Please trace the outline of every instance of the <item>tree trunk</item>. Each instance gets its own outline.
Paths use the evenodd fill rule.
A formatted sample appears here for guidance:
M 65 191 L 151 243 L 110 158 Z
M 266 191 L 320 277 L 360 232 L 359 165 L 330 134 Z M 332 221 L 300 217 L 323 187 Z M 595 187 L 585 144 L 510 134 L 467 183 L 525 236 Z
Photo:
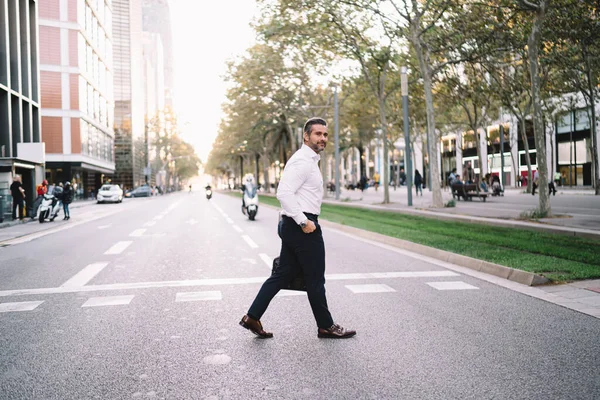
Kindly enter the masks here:
M 383 204 L 390 204 L 389 195 L 389 168 L 388 151 L 387 128 L 387 121 L 385 107 L 385 101 L 381 92 L 380 91 L 379 100 L 379 106 L 381 125 L 383 145 L 383 171 L 381 171 L 381 178 L 383 181 L 384 195 Z
M 269 165 L 268 152 L 266 146 L 263 150 L 263 154 L 261 157 L 263 167 L 264 183 L 265 192 L 270 193 L 270 189 L 269 170 Z
M 546 9 L 550 0 L 541 0 L 535 12 L 535 17 L 532 29 L 528 39 L 528 51 L 530 63 L 531 86 L 533 103 L 533 117 L 534 133 L 537 155 L 538 177 L 539 199 L 538 211 L 542 215 L 551 215 L 551 209 L 549 201 L 548 184 L 548 172 L 546 156 L 546 148 L 545 133 L 543 125 L 543 117 L 541 103 L 541 80 L 539 74 L 539 46 L 542 34 L 541 30 L 546 16 Z
M 438 208 L 443 208 L 443 203 L 440 184 L 438 165 L 438 141 L 435 129 L 435 117 L 433 103 L 432 80 L 432 74 L 428 51 L 421 42 L 420 34 L 420 30 L 414 21 L 410 25 L 410 34 L 409 38 L 414 48 L 419 64 L 423 79 L 426 104 L 427 126 L 427 135 L 429 143 L 431 143 L 431 150 L 429 156 L 429 165 L 431 176 L 431 185 L 433 197 L 432 206 Z
M 584 56 L 586 64 L 586 68 L 588 88 L 590 96 L 591 120 L 592 151 L 593 159 L 594 174 L 595 182 L 594 180 L 595 195 L 600 195 L 600 181 L 599 168 L 597 136 L 595 101 L 595 86 L 593 80 L 593 75 L 591 70 L 589 56 L 587 52 L 587 47 L 584 47 Z

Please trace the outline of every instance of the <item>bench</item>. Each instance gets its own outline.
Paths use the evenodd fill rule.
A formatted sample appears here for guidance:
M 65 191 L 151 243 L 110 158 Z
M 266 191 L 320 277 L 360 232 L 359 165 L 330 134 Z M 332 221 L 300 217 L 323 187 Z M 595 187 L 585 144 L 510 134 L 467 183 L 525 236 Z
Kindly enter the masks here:
M 455 184 L 457 183 L 451 185 L 452 193 L 453 198 L 460 200 L 461 196 L 465 200 L 471 200 L 475 197 L 477 197 L 485 202 L 487 198 L 488 194 L 480 191 L 478 185 L 474 184 Z

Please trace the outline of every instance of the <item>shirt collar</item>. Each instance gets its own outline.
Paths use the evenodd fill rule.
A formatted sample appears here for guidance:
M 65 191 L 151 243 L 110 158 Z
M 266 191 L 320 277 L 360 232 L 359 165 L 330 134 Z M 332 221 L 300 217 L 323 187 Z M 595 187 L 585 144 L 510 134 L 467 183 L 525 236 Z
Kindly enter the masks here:
M 305 156 L 310 158 L 316 161 L 319 161 L 320 159 L 320 154 L 317 153 L 308 146 L 305 144 L 303 144 L 301 148 L 301 149 L 304 153 Z

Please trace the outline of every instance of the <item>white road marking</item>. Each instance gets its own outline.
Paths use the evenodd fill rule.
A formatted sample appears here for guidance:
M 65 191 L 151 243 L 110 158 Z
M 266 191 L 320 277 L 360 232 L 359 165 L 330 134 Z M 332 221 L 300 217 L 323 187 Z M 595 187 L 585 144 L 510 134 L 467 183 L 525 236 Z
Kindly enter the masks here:
M 104 268 L 108 265 L 108 262 L 103 262 L 99 263 L 94 263 L 87 266 L 82 270 L 71 278 L 61 285 L 61 287 L 77 287 L 84 286 Z
M 28 301 L 26 302 L 18 302 L 4 303 L 0 303 L 0 313 L 5 312 L 10 312 L 29 311 L 33 310 L 45 301 Z
M 277 293 L 276 297 L 281 297 L 300 296 L 305 296 L 307 295 L 306 292 L 302 291 L 288 290 L 281 290 Z
M 146 222 L 143 226 L 150 227 L 150 226 L 154 226 L 156 223 L 156 221 L 148 221 L 150 222 Z
M 273 261 L 274 260 L 267 255 L 268 254 L 263 253 L 259 253 L 259 256 L 267 266 L 267 267 L 272 268 Z
M 227 222 L 231 224 L 234 224 L 234 222 L 231 218 L 227 217 L 226 219 L 226 223 Z
M 206 279 L 171 281 L 124 283 L 96 285 L 90 285 L 79 287 L 62 287 L 48 288 L 26 289 L 16 289 L 0 291 L 0 297 L 31 295 L 73 293 L 138 289 L 174 287 L 226 286 L 233 285 L 258 284 L 262 284 L 268 276 L 258 276 L 260 277 L 238 278 L 228 278 Z M 408 272 L 399 273 L 395 276 L 388 276 L 392 273 L 388 272 L 384 273 L 344 274 L 326 274 L 326 280 L 337 280 L 374 279 L 397 278 L 412 278 L 417 276 Z M 438 276 L 448 276 L 443 273 L 446 271 L 430 271 Z M 418 271 L 421 275 L 428 271 Z M 357 277 L 361 274 L 361 278 Z
M 221 291 L 207 291 L 205 292 L 184 292 L 176 294 L 176 302 L 202 301 L 205 300 L 222 300 L 222 296 Z
M 98 226 L 98 229 L 104 229 L 108 228 L 113 224 L 108 224 L 106 225 Z
M 257 261 L 255 259 L 251 258 L 243 258 L 242 260 L 243 262 L 247 262 L 253 265 L 256 265 L 257 263 Z
M 159 220 L 163 218 L 165 216 L 161 214 L 158 215 L 157 215 L 152 219 L 157 220 Z
M 332 280 L 342 280 L 365 279 L 380 278 L 378 279 L 387 278 L 406 278 L 429 277 L 449 277 L 460 276 L 456 273 L 451 271 L 403 271 L 399 272 L 370 273 L 356 273 L 344 274 L 326 275 L 327 279 Z
M 247 235 L 242 235 L 242 237 L 251 248 L 258 248 L 258 245 Z
M 193 225 L 194 225 L 198 223 L 198 221 L 196 221 L 196 220 L 192 218 L 193 219 L 191 219 L 185 222 L 188 224 Z
M 243 233 L 243 231 L 239 226 L 235 225 L 233 225 L 233 228 L 239 233 Z
M 114 254 L 119 254 L 123 252 L 127 247 L 133 243 L 130 241 L 121 241 L 119 242 L 118 242 L 103 254 L 109 255 Z
M 125 295 L 121 296 L 117 296 L 95 297 L 91 298 L 86 301 L 81 307 L 92 307 L 103 306 L 124 305 L 128 305 L 134 297 L 134 295 Z
M 145 233 L 146 229 L 137 229 L 135 230 L 128 235 L 131 237 L 141 237 Z
M 439 282 L 427 282 L 427 286 L 428 285 L 438 290 L 478 290 L 479 288 L 466 283 L 461 281 L 441 281 Z
M 346 285 L 345 287 L 352 291 L 354 293 L 375 293 L 392 292 L 396 292 L 396 290 L 387 285 L 383 284 L 364 284 L 362 285 Z

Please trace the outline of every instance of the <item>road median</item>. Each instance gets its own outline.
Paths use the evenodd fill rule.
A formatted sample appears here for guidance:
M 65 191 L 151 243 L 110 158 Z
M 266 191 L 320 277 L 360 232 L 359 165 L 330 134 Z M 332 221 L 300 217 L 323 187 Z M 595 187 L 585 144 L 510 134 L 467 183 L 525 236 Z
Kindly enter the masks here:
M 460 221 L 450 221 L 421 216 L 403 214 L 392 211 L 324 203 L 320 220 L 325 220 L 344 228 L 354 228 L 357 235 L 362 236 L 361 231 L 377 234 L 372 240 L 389 244 L 432 257 L 529 285 L 540 285 L 548 282 L 561 283 L 579 280 L 600 278 L 600 253 L 596 251 L 598 244 L 597 240 L 586 238 L 546 232 L 538 232 L 519 228 L 518 226 L 508 227 L 491 226 Z M 279 208 L 279 203 L 275 197 L 263 195 L 260 203 Z

